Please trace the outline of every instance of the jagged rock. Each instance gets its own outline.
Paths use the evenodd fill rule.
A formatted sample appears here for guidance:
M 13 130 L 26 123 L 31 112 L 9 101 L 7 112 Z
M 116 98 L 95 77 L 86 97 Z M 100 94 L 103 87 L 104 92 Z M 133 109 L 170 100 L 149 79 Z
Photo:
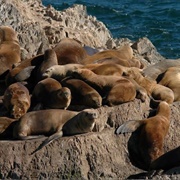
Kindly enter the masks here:
M 153 64 L 158 62 L 164 59 L 166 59 L 158 53 L 156 48 L 148 38 L 144 37 L 142 38 L 141 38 L 132 45 L 132 48 L 136 49 L 138 53 L 139 54 L 143 56 L 145 60 L 146 59 L 149 63 L 153 63 Z

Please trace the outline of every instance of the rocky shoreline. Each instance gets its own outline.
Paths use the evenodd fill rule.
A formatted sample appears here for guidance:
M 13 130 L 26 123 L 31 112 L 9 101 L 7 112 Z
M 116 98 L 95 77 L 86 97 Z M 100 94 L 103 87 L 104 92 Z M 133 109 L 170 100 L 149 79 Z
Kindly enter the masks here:
M 29 155 L 44 139 L 24 141 L 0 141 L 0 148 L 1 155 L 0 162 L 0 179 L 80 179 L 127 179 L 129 176 L 145 172 L 132 165 L 128 156 L 128 149 L 127 145 L 131 134 L 124 136 L 115 136 L 114 131 L 117 126 L 130 119 L 142 119 L 148 117 L 151 110 L 149 106 L 149 98 L 143 103 L 137 99 L 132 102 L 113 107 L 102 107 L 98 109 L 100 120 L 96 125 L 97 132 L 69 137 L 64 137 L 54 142 L 35 154 Z M 128 43 L 132 45 L 135 55 L 147 65 L 161 61 L 166 58 L 160 55 L 149 39 L 145 38 L 141 38 L 135 42 L 128 39 L 113 39 L 109 31 L 103 23 L 99 21 L 94 17 L 88 15 L 86 11 L 86 7 L 81 5 L 76 5 L 60 12 L 55 10 L 52 6 L 43 7 L 41 0 L 23 0 L 19 1 L 13 0 L 2 0 L 0 7 L 1 14 L 0 21 L 0 25 L 7 25 L 12 27 L 17 31 L 22 53 L 21 58 L 23 60 L 44 52 L 47 48 L 54 47 L 62 38 L 67 37 L 77 39 L 86 45 L 97 48 L 111 49 Z M 165 152 L 166 152 L 179 146 L 180 132 L 180 102 L 175 102 L 171 107 L 171 125 L 165 143 Z M 162 175 L 157 175 L 152 179 L 176 179 L 180 178 L 180 169 L 176 168 Z

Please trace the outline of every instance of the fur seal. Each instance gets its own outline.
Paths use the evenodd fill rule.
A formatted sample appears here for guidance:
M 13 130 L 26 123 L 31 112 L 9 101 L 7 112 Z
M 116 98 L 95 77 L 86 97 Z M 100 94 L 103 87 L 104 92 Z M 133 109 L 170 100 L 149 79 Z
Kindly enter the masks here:
M 171 89 L 174 93 L 174 101 L 180 101 L 180 66 L 178 67 L 171 67 L 167 69 L 162 78 L 160 82 L 158 83 L 165 86 Z
M 28 89 L 23 85 L 21 83 L 17 82 L 18 83 L 14 83 L 7 88 L 4 93 L 3 102 L 3 104 L 10 113 L 10 115 L 16 119 L 19 118 L 25 114 L 28 110 L 30 106 L 30 97 Z
M 12 69 L 13 64 L 19 63 L 21 61 L 20 48 L 19 42 L 17 37 L 17 33 L 10 27 L 6 26 L 0 26 L 0 65 L 1 63 L 0 70 L 0 75 L 1 75 L 7 71 Z
M 171 59 L 165 59 L 167 60 L 163 60 L 153 65 L 151 65 L 142 70 L 143 76 L 144 76 L 154 80 L 157 80 L 159 75 L 160 75 L 166 71 L 169 67 L 173 67 L 180 66 L 180 59 L 173 60 Z
M 87 109 L 80 112 L 52 109 L 50 110 L 33 111 L 28 113 L 21 118 L 20 119 L 14 128 L 13 133 L 13 137 L 16 139 L 21 139 L 23 140 L 28 139 L 37 138 L 37 135 L 43 135 L 50 136 L 32 153 L 34 153 L 39 150 L 46 145 L 52 142 L 52 141 L 61 137 L 64 135 L 72 135 L 90 132 L 93 128 L 96 120 L 98 117 L 97 111 L 93 109 Z
M 133 100 L 135 100 L 134 99 L 136 95 L 136 89 L 133 83 L 129 80 L 123 77 L 119 76 L 109 75 L 110 76 L 102 75 L 98 75 L 94 73 L 90 70 L 86 69 L 77 69 L 73 71 L 72 70 L 71 75 L 72 77 L 84 80 L 86 82 L 91 86 L 96 89 L 99 93 L 104 99 L 104 102 L 110 106 L 119 104 Z
M 141 168 L 148 169 L 152 161 L 153 161 L 163 154 L 163 146 L 165 137 L 168 132 L 170 124 L 170 112 L 171 114 L 170 108 L 168 103 L 164 101 L 163 101 L 159 103 L 159 104 L 156 115 L 153 117 L 148 118 L 143 120 L 134 120 L 128 121 L 123 124 L 116 129 L 116 134 L 130 133 L 138 129 L 139 129 L 140 133 L 138 139 L 139 137 L 138 143 L 136 143 L 138 147 L 138 155 L 139 153 L 141 159 L 138 160 L 141 161 Z
M 56 53 L 59 65 L 70 64 L 70 63 L 75 64 L 73 63 L 81 64 L 82 60 L 88 56 L 85 49 L 82 46 L 79 41 L 75 40 L 76 39 L 67 38 L 63 38 L 53 49 Z
M 169 88 L 159 84 L 155 81 L 145 77 L 140 73 L 141 70 L 135 67 L 130 67 L 132 68 L 128 68 L 125 72 L 123 72 L 124 75 L 129 77 L 133 79 L 141 86 L 146 89 L 148 96 L 149 96 L 156 100 L 166 101 L 167 103 L 172 104 L 174 100 L 174 95 L 173 91 Z
M 68 109 L 66 108 L 70 105 L 71 99 L 71 93 L 70 89 L 66 87 L 62 87 L 60 83 L 56 80 L 52 78 L 47 78 L 45 79 L 40 81 L 35 87 L 32 93 L 32 103 L 41 103 L 43 107 L 43 108 L 62 109 Z
M 83 65 L 79 64 L 67 64 L 65 65 L 56 65 L 52 66 L 45 71 L 42 76 L 43 78 L 47 78 L 50 77 L 55 79 L 59 81 L 60 81 L 65 78 L 65 77 L 69 75 L 68 73 L 71 72 L 76 69 L 79 68 L 83 67 Z
M 93 108 L 97 108 L 101 106 L 102 104 L 102 98 L 98 92 L 93 88 L 83 81 L 78 79 L 69 79 L 61 81 L 62 85 L 67 87 L 71 90 L 72 96 L 72 104 L 75 105 L 84 105 Z

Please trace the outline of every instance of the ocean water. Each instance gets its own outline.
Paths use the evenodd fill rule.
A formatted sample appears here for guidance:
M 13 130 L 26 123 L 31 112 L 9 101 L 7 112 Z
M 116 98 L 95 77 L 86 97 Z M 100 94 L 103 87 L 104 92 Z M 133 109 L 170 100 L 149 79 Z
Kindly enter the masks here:
M 55 9 L 60 10 L 66 9 L 74 4 L 84 4 L 87 8 L 87 13 L 90 15 L 96 16 L 96 18 L 104 23 L 110 31 L 114 39 L 115 38 L 128 38 L 131 40 L 136 41 L 142 37 L 146 37 L 150 39 L 157 49 L 164 57 L 173 59 L 180 58 L 180 0 L 68 0 L 64 1 L 56 0 L 42 0 L 43 4 L 46 5 L 51 4 Z

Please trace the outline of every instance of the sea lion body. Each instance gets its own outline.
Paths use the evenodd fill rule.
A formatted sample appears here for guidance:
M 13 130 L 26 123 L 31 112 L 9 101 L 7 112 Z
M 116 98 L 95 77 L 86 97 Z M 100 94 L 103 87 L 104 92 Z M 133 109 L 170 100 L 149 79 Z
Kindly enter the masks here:
M 138 159 L 141 163 L 141 168 L 144 169 L 148 169 L 152 161 L 156 159 L 164 153 L 163 148 L 165 136 L 167 135 L 169 129 L 170 123 L 170 112 L 171 114 L 170 108 L 168 103 L 164 101 L 163 101 L 159 104 L 156 115 L 153 117 L 148 118 L 143 120 L 134 120 L 128 121 L 123 124 L 117 128 L 116 133 L 117 134 L 121 134 L 129 132 L 132 132 L 138 129 L 139 129 L 139 134 L 138 141 L 140 142 L 136 142 L 139 156 L 138 155 Z M 131 156 L 133 158 L 137 158 L 132 155 Z
M 4 93 L 3 102 L 3 103 L 6 108 L 10 113 L 12 117 L 16 118 L 20 118 L 22 116 L 27 112 L 29 108 L 31 103 L 30 98 L 29 92 L 27 88 L 23 85 L 21 83 L 17 82 L 18 83 L 14 83 L 8 87 Z
M 0 65 L 1 63 L 0 70 L 0 75 L 1 75 L 8 70 L 11 70 L 13 65 L 14 64 L 19 63 L 21 60 L 20 51 L 20 47 L 19 42 L 17 37 L 17 33 L 10 27 L 6 26 L 0 26 Z
M 34 153 L 39 150 L 46 145 L 52 142 L 52 141 L 61 137 L 64 135 L 72 135 L 86 133 L 92 131 L 93 128 L 96 120 L 98 116 L 97 112 L 93 109 L 89 109 L 79 112 L 64 110 L 50 109 L 52 110 L 45 110 L 29 112 L 19 120 L 15 127 L 13 131 L 13 137 L 17 139 L 32 139 L 34 135 L 44 135 L 49 136 L 33 153 Z
M 45 79 L 40 81 L 35 87 L 32 93 L 32 98 L 34 102 L 41 103 L 44 109 L 45 108 L 64 109 L 65 109 L 70 105 L 71 99 L 71 93 L 70 89 L 66 87 L 62 87 L 60 83 L 56 80 L 51 78 L 47 78 Z
M 71 72 L 76 69 L 79 68 L 83 67 L 83 65 L 79 64 L 68 64 L 64 65 L 56 65 L 52 66 L 45 71 L 42 76 L 44 77 L 42 78 L 46 78 L 50 77 L 55 79 L 59 81 L 60 81 L 65 78 L 65 77 L 69 75 L 68 73 Z
M 58 65 L 58 62 L 56 54 L 54 50 L 52 49 L 47 49 L 44 53 L 44 59 L 37 71 L 37 81 L 39 81 L 43 79 L 42 74 L 49 68 L 54 65 Z
M 164 154 L 152 162 L 150 166 L 150 170 L 162 170 L 166 171 L 170 169 L 175 167 L 180 166 L 180 146 Z
M 171 89 L 174 93 L 174 101 L 180 101 L 180 66 L 178 67 L 172 67 L 168 68 L 166 72 L 164 74 L 160 82 L 158 83 L 165 86 Z
M 100 107 L 102 104 L 102 98 L 98 92 L 93 88 L 83 81 L 78 79 L 69 79 L 64 81 L 63 80 L 62 84 L 70 89 L 72 94 L 72 104 L 77 105 L 84 105 L 89 107 L 96 108 Z
M 128 71 L 124 72 L 126 76 L 127 76 L 133 79 L 141 86 L 146 89 L 148 95 L 152 97 L 156 100 L 160 100 L 165 101 L 170 104 L 172 104 L 174 100 L 174 95 L 173 91 L 169 88 L 159 84 L 157 84 L 157 82 L 153 80 L 149 79 L 145 77 L 141 74 L 139 69 L 134 67 L 132 67 L 128 69 L 126 70 Z
M 82 60 L 86 57 L 88 56 L 85 49 L 82 46 L 79 42 L 74 39 L 69 38 L 65 38 L 61 40 L 53 49 L 56 53 L 58 61 L 58 64 L 61 65 L 73 63 L 81 64 Z
M 119 76 L 109 75 L 110 76 L 102 75 L 98 75 L 94 73 L 90 70 L 86 69 L 75 69 L 71 74 L 71 76 L 76 78 L 81 79 L 88 83 L 91 86 L 96 89 L 103 98 L 105 98 L 104 102 L 111 106 L 114 105 L 120 104 L 134 99 L 136 95 L 136 90 L 134 84 L 129 80 L 123 77 Z
M 169 67 L 173 67 L 180 66 L 180 59 L 173 60 L 169 59 L 165 59 L 167 60 L 163 60 L 153 65 L 151 65 L 147 67 L 144 69 L 143 70 L 143 74 L 144 76 L 154 80 L 157 80 L 159 75 L 160 75 L 166 71 Z

